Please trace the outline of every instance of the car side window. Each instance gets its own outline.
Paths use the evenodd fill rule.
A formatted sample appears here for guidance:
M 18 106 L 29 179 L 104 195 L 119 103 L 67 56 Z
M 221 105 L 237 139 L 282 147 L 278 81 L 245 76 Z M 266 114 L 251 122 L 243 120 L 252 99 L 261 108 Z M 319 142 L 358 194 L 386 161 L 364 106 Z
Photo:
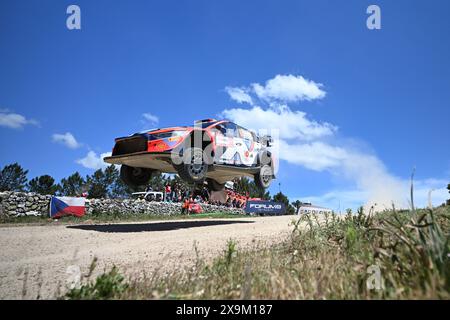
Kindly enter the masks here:
M 219 124 L 215 126 L 212 129 L 217 131 L 221 133 L 222 135 L 226 135 L 226 128 L 224 124 Z
M 239 127 L 239 129 L 240 137 L 247 140 L 251 141 L 254 140 L 254 136 L 253 136 L 252 132 L 249 131 L 241 127 Z
M 239 137 L 239 133 L 237 125 L 231 122 L 227 122 L 225 125 L 226 131 L 226 136 L 231 137 Z

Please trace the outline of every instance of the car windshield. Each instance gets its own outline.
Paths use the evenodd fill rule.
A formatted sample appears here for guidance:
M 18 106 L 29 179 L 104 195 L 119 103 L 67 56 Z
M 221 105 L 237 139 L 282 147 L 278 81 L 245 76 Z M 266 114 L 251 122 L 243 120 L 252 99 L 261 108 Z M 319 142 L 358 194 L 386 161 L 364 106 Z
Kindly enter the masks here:
M 183 135 L 186 131 L 182 130 L 175 130 L 171 131 L 156 133 L 150 133 L 148 134 L 149 138 L 149 140 L 154 140 L 168 138 L 172 137 L 179 136 Z
M 198 126 L 196 127 L 200 126 L 204 129 L 213 125 L 219 121 L 209 121 L 207 122 L 203 122 L 195 124 L 193 125 L 196 126 Z

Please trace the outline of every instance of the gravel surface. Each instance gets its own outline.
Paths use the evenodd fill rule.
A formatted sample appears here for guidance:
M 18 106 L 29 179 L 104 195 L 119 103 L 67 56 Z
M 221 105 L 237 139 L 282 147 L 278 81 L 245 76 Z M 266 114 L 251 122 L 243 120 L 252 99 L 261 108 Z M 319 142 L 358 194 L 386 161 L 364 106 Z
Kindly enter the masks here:
M 238 242 L 238 248 L 252 246 L 258 243 L 265 245 L 282 240 L 292 229 L 291 222 L 294 216 L 282 216 L 278 217 L 263 217 L 245 218 L 155 221 L 140 223 L 62 225 L 27 226 L 0 226 L 0 299 L 52 299 L 64 292 L 67 285 L 67 280 L 75 270 L 80 270 L 82 274 L 86 274 L 94 257 L 99 258 L 93 277 L 116 264 L 125 275 L 134 277 L 175 268 L 184 267 L 196 260 L 195 245 L 201 257 L 209 259 L 223 251 L 228 240 L 232 239 Z

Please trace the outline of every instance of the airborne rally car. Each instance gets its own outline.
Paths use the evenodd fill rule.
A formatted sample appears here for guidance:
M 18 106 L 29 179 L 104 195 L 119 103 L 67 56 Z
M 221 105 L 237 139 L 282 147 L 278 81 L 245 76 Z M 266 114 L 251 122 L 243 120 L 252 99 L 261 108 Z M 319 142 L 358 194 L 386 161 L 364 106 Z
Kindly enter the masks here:
M 206 181 L 209 189 L 213 191 L 223 190 L 225 183 L 237 177 L 246 176 L 254 178 L 256 185 L 262 189 L 269 187 L 271 181 L 274 177 L 274 163 L 271 152 L 267 149 L 271 146 L 272 140 L 270 136 L 259 136 L 255 133 L 226 120 L 207 119 L 194 122 L 194 126 L 172 127 L 147 131 L 115 139 L 115 144 L 111 156 L 103 158 L 106 163 L 122 165 L 120 172 L 122 180 L 127 184 L 134 187 L 147 184 L 154 172 L 176 173 L 186 182 L 192 184 L 201 184 Z

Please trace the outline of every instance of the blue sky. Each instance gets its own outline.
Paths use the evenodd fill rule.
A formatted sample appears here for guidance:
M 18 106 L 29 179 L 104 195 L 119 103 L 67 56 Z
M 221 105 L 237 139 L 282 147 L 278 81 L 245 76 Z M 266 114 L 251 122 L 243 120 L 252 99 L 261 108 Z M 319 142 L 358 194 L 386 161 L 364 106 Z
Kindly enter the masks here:
M 369 183 L 377 177 L 385 178 L 395 185 L 404 185 L 415 165 L 419 202 L 424 206 L 428 189 L 437 189 L 433 198 L 436 205 L 446 198 L 445 183 L 450 181 L 450 151 L 448 128 L 450 116 L 450 44 L 448 40 L 450 3 L 446 1 L 208 1 L 13 1 L 7 0 L 0 3 L 0 167 L 16 161 L 29 170 L 29 178 L 48 173 L 58 180 L 76 171 L 89 175 L 95 169 L 83 167 L 98 165 L 94 158 L 111 150 L 114 137 L 126 135 L 156 124 L 146 120 L 144 114 L 156 115 L 159 127 L 190 123 L 195 119 L 228 115 L 238 119 L 250 109 L 244 124 L 251 127 L 254 108 L 260 108 L 262 119 L 273 111 L 279 115 L 279 127 L 284 125 L 284 116 L 306 122 L 292 127 L 302 133 L 308 124 L 314 123 L 321 129 L 327 123 L 334 127 L 333 134 L 319 138 L 286 139 L 277 180 L 271 188 L 272 194 L 280 188 L 292 198 L 308 200 L 334 208 L 353 207 L 366 201 L 383 186 L 383 182 Z M 321 98 L 278 101 L 259 99 L 252 105 L 231 99 L 226 88 L 240 88 L 256 99 L 260 98 L 251 89 L 255 83 L 265 88 L 276 76 L 302 78 L 310 84 L 315 84 L 326 94 Z M 366 9 L 371 3 L 381 7 L 382 30 L 368 30 Z M 66 9 L 71 3 L 81 7 L 81 30 L 68 30 Z M 333 164 L 312 168 L 311 163 L 333 155 L 336 151 L 345 154 Z M 289 150 L 307 150 L 320 159 L 307 159 Z M 362 162 L 354 167 L 355 157 Z M 288 109 L 282 115 L 281 104 Z

